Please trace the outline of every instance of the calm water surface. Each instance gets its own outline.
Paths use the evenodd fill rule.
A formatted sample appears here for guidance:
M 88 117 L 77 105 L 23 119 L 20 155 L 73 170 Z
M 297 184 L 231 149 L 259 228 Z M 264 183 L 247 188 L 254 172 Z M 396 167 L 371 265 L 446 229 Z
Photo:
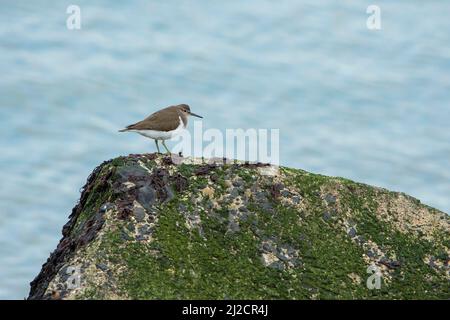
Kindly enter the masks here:
M 117 129 L 135 121 L 166 105 L 188 102 L 194 111 L 204 116 L 203 128 L 280 128 L 280 156 L 281 164 L 328 175 L 339 176 L 408 193 L 446 212 L 450 212 L 450 26 L 448 1 L 377 1 L 382 10 L 382 31 L 369 31 L 366 27 L 368 1 L 347 1 L 338 4 L 334 1 L 166 1 L 76 1 L 82 12 L 82 30 L 70 31 L 66 28 L 66 7 L 73 2 L 2 0 L 0 14 L 0 166 L 2 177 L 0 188 L 0 298 L 22 298 L 27 295 L 30 283 L 60 239 L 61 229 L 79 196 L 79 190 L 94 167 L 104 160 L 120 155 L 153 151 L 153 143 L 139 136 L 118 134 Z

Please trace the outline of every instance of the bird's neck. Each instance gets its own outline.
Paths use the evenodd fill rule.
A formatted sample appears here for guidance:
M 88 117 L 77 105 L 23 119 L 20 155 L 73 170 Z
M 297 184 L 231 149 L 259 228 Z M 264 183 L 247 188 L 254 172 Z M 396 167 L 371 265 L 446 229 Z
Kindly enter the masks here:
M 182 120 L 183 124 L 183 125 L 186 129 L 188 118 L 187 120 L 187 116 L 183 114 L 180 114 L 180 119 Z

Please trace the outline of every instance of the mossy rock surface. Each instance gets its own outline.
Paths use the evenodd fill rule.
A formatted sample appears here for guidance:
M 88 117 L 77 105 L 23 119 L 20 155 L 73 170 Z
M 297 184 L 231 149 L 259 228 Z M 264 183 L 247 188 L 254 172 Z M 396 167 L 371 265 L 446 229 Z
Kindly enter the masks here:
M 450 220 L 448 215 L 425 205 L 410 196 L 340 178 L 328 177 L 294 169 L 242 163 L 210 164 L 194 159 L 174 158 L 153 154 L 144 154 L 117 158 L 103 163 L 89 177 L 80 198 L 63 230 L 63 238 L 31 285 L 29 299 L 449 299 Z M 375 281 L 379 275 L 379 287 Z

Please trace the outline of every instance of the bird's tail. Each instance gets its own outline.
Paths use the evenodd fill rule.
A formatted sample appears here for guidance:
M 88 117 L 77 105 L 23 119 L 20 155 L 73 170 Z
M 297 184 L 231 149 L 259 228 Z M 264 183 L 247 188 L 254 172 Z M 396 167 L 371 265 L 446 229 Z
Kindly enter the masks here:
M 129 130 L 126 128 L 124 129 L 118 130 L 118 132 L 124 132 Z

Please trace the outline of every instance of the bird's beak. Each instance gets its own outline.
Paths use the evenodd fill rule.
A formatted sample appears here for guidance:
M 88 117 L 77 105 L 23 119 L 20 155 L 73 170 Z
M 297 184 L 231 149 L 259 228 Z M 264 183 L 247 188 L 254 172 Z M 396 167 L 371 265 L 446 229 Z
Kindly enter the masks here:
M 203 117 L 194 113 L 190 112 L 189 111 L 189 115 L 200 118 L 204 118 Z

